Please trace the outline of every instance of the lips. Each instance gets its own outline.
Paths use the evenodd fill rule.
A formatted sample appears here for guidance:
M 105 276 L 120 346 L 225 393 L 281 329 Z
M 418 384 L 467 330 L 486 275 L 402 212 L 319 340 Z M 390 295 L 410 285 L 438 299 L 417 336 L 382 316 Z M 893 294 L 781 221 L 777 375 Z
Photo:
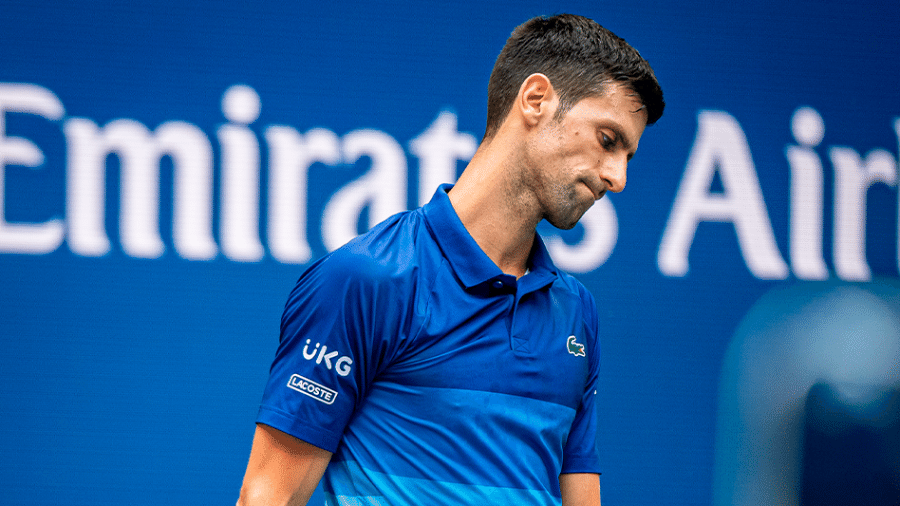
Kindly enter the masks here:
M 592 185 L 590 181 L 582 181 L 589 190 L 590 190 L 594 197 L 594 200 L 598 200 L 602 198 L 605 194 L 607 190 L 601 185 L 600 189 L 597 189 L 597 187 Z

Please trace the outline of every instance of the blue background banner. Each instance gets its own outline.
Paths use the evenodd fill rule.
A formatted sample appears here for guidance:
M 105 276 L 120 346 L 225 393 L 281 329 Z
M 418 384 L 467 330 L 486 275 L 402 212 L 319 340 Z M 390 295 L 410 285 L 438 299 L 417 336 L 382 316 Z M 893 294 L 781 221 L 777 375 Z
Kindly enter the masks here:
M 231 504 L 237 498 L 286 295 L 307 264 L 384 218 L 427 201 L 439 183 L 455 181 L 483 135 L 487 82 L 493 62 L 513 27 L 536 15 L 573 12 L 591 17 L 627 40 L 653 65 L 669 104 L 659 124 L 648 128 L 630 168 L 628 190 L 602 200 L 572 232 L 540 227 L 556 263 L 584 281 L 599 303 L 604 354 L 599 397 L 603 501 L 623 505 L 670 504 L 831 505 L 808 491 L 835 480 L 815 463 L 843 448 L 871 448 L 833 465 L 866 470 L 869 486 L 832 485 L 856 493 L 900 494 L 900 371 L 900 205 L 897 200 L 900 147 L 900 5 L 895 2 L 732 2 L 710 7 L 706 2 L 265 2 L 0 2 L 0 434 L 0 483 L 6 504 Z M 870 498 L 850 495 L 845 504 Z

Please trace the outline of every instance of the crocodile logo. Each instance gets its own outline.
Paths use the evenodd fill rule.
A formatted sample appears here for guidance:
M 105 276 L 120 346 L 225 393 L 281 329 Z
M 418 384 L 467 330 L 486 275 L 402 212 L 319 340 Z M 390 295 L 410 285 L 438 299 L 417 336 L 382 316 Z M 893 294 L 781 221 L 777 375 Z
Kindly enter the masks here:
M 577 343 L 575 334 L 568 337 L 567 344 L 567 348 L 569 353 L 575 356 L 586 356 L 584 349 L 584 344 Z

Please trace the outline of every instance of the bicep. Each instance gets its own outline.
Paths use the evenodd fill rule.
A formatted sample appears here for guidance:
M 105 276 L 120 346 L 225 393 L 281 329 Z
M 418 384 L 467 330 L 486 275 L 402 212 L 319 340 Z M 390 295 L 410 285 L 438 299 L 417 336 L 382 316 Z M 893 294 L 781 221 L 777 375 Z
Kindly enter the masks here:
M 600 506 L 600 492 L 599 475 L 592 473 L 568 473 L 559 475 L 559 481 L 563 506 Z
M 306 504 L 319 482 L 331 458 L 331 453 L 264 424 L 258 424 L 255 433 L 249 461 L 242 486 L 238 505 L 245 506 L 260 504 L 269 504 L 302 505 Z

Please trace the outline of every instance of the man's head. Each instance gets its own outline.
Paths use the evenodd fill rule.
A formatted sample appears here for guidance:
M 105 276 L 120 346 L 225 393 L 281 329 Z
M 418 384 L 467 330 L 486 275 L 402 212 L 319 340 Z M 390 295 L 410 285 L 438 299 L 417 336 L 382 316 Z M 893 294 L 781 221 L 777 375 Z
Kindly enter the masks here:
M 497 59 L 489 81 L 487 123 L 484 140 L 492 139 L 508 115 L 521 86 L 527 77 L 540 72 L 548 77 L 559 97 L 559 107 L 555 115 L 562 117 L 571 107 L 584 98 L 602 94 L 610 84 L 621 84 L 637 93 L 647 113 L 647 124 L 654 124 L 661 117 L 665 105 L 661 89 L 649 64 L 626 42 L 590 19 L 570 14 L 564 14 L 547 18 L 541 17 L 531 19 L 515 29 Z

